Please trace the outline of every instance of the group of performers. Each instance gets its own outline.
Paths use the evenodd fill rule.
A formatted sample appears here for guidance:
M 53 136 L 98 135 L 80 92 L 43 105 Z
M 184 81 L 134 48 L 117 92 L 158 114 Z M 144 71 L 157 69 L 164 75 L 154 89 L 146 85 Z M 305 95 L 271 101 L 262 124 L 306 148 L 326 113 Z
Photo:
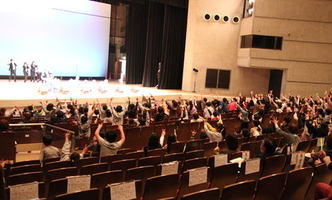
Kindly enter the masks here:
M 35 61 L 32 61 L 32 63 L 30 65 L 26 62 L 25 61 L 22 67 L 23 68 L 24 82 L 28 81 L 29 73 L 30 71 L 30 81 L 33 82 L 45 82 L 45 79 L 52 75 L 51 74 L 50 72 L 45 70 L 44 73 L 38 68 L 38 66 Z M 16 82 L 16 77 L 17 65 L 12 58 L 8 64 L 10 73 L 9 80 L 10 83 L 11 79 L 14 79 L 14 82 Z

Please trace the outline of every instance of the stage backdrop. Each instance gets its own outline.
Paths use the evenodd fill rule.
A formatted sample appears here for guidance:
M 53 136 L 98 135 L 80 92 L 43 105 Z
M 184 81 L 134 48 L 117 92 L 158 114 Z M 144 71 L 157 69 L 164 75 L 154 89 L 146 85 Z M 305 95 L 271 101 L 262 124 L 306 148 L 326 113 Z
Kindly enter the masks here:
M 13 58 L 17 66 L 17 75 L 23 75 L 22 65 L 25 61 L 30 65 L 34 60 L 41 70 L 48 69 L 56 76 L 64 76 L 106 77 L 108 61 L 109 38 L 111 5 L 85 0 L 0 0 L 0 23 L 1 27 L 0 36 L 0 75 L 9 75 L 8 67 L 9 60 Z

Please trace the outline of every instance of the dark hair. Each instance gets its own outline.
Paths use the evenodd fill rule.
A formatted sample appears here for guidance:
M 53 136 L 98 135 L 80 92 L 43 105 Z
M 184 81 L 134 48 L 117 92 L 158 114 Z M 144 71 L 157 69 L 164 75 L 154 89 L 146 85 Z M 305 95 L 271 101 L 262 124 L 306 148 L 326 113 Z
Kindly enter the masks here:
M 82 117 L 81 115 L 81 120 L 82 124 L 86 123 L 88 120 L 88 119 L 84 114 Z
M 83 108 L 83 113 L 85 113 L 83 114 L 88 113 L 89 109 L 87 106 Z
M 115 142 L 115 141 L 117 137 L 117 133 L 115 131 L 111 130 L 110 130 L 106 132 L 105 137 L 108 142 L 111 143 Z
M 1 120 L 0 121 L 0 131 L 7 131 L 9 128 L 9 124 L 7 120 L 3 119 Z
M 148 145 L 148 150 L 152 149 L 161 148 L 161 146 L 159 140 L 160 139 L 159 135 L 158 135 L 154 133 L 152 133 L 149 138 Z
M 150 108 L 151 108 L 151 104 L 147 102 L 147 103 L 144 104 L 145 107 Z
M 44 135 L 42 139 L 43 144 L 46 146 L 52 145 L 51 144 L 53 140 L 52 136 L 48 135 Z
M 176 136 L 173 134 L 172 134 L 168 136 L 167 141 L 167 151 L 166 149 L 167 153 L 170 153 L 171 148 L 171 144 L 175 142 L 176 142 Z
M 83 107 L 79 107 L 78 110 L 78 111 L 80 114 L 84 114 L 84 108 Z
M 59 110 L 56 114 L 57 118 L 60 119 L 64 117 L 65 116 L 64 112 L 60 111 Z
M 215 111 L 214 113 L 213 111 L 213 116 L 216 117 L 217 117 L 219 113 Z
M 208 137 L 205 131 L 201 131 L 203 132 L 200 132 L 200 139 L 204 139 L 208 138 Z
M 271 154 L 273 154 L 275 151 L 277 146 L 276 145 L 275 139 L 269 136 L 268 136 L 264 138 L 263 143 L 263 147 L 265 147 L 266 153 Z
M 29 106 L 27 107 L 29 111 L 32 111 L 33 110 L 33 106 Z
M 116 112 L 122 112 L 122 108 L 123 109 L 121 105 L 118 105 L 115 109 Z
M 206 102 L 206 106 L 211 106 L 212 105 L 211 102 Z
M 97 115 L 99 115 L 99 110 L 94 110 L 94 114 Z
M 107 109 L 107 105 L 105 103 L 102 107 L 102 109 L 106 111 Z
M 224 125 L 219 123 L 217 123 L 215 127 L 218 132 L 219 132 L 223 130 L 224 129 Z M 218 130 L 219 130 L 220 131 L 218 131 Z
M 291 118 L 287 117 L 286 117 L 282 120 L 285 121 L 287 124 L 291 122 Z
M 230 134 L 226 136 L 226 143 L 229 150 L 231 150 L 235 151 L 238 147 L 238 139 L 236 135 Z
M 290 125 L 288 128 L 289 133 L 296 134 L 298 130 L 298 127 L 293 125 Z
M 193 117 L 196 121 L 199 117 L 199 116 L 196 112 L 194 115 L 193 113 Z
M 145 126 L 146 124 L 146 120 L 144 118 L 140 118 L 139 120 L 138 118 L 139 126 Z
M 325 112 L 328 116 L 329 115 L 332 113 L 332 110 L 328 108 L 326 110 L 325 108 Z
M 243 138 L 244 137 L 250 137 L 250 133 L 248 129 L 247 128 L 243 128 L 242 131 Z
M 54 106 L 52 103 L 49 103 L 46 108 L 46 110 L 50 111 L 53 110 Z
M 111 117 L 112 115 L 111 111 L 108 109 L 107 109 L 105 113 L 106 113 L 106 117 Z
M 158 108 L 158 113 L 163 113 L 164 112 L 164 108 L 160 106 Z
M 76 152 L 73 152 L 70 156 L 70 161 L 72 162 L 72 166 L 74 166 L 75 161 L 80 159 L 80 154 Z

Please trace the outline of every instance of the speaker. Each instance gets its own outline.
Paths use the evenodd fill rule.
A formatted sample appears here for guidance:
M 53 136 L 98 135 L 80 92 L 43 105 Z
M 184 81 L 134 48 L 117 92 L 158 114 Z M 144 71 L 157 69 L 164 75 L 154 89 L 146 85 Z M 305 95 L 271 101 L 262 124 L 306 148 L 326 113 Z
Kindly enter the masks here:
M 209 14 L 205 14 L 204 17 L 205 20 L 208 21 L 211 19 L 211 15 Z
M 234 16 L 236 17 L 233 17 L 232 22 L 235 23 L 239 23 L 240 22 L 240 18 L 238 16 Z
M 224 22 L 228 22 L 229 20 L 229 18 L 226 14 L 224 17 L 223 15 L 222 21 Z
M 214 15 L 213 20 L 214 18 L 214 21 L 218 22 L 221 18 L 219 15 Z

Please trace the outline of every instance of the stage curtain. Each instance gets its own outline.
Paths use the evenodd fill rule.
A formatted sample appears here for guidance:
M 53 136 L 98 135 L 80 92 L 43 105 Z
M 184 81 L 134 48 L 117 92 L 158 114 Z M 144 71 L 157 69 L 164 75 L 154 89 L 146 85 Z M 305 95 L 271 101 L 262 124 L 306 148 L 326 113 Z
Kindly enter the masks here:
M 159 88 L 164 89 L 181 89 L 182 85 L 183 65 L 184 61 L 185 41 L 186 37 L 187 17 L 187 9 L 185 8 L 175 7 L 170 5 L 166 5 L 165 10 L 164 24 L 163 37 L 161 67 L 160 79 Z
M 145 87 L 153 87 L 158 84 L 157 75 L 158 67 L 158 63 L 161 62 L 162 44 L 163 31 L 164 21 L 164 16 L 165 4 L 150 1 L 149 4 L 148 21 L 147 32 L 146 51 L 144 68 L 142 85 Z
M 127 61 L 126 72 L 126 84 L 142 84 L 143 69 L 145 56 L 146 37 L 147 23 L 148 4 L 133 3 L 129 3 L 128 20 L 127 24 L 128 28 L 126 32 Z

